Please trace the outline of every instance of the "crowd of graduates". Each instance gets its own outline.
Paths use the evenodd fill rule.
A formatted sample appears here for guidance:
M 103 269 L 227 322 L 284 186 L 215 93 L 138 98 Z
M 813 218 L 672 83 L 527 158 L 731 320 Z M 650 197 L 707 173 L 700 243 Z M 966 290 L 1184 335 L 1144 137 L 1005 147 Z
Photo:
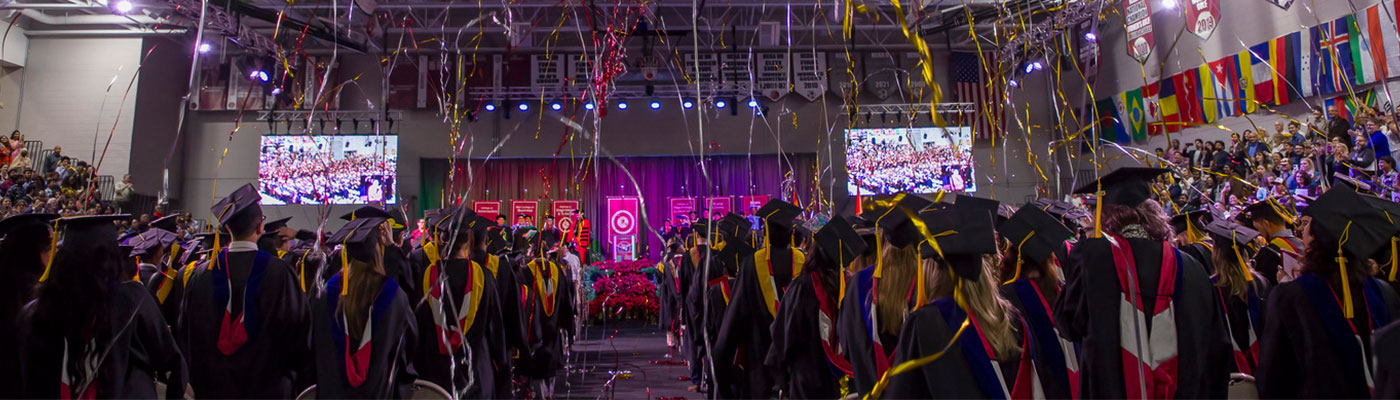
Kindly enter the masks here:
M 1342 179 L 1315 198 L 1267 197 L 1232 215 L 1209 210 L 1170 213 L 1157 180 L 1170 171 L 1162 168 L 1121 168 L 1078 189 L 1075 196 L 1090 206 L 1083 209 L 1063 200 L 1041 199 L 1016 207 L 968 195 L 903 195 L 865 200 L 859 215 L 799 220 L 802 209 L 776 199 L 758 212 L 764 229 L 754 232 L 738 214 L 692 223 L 690 238 L 673 242 L 662 268 L 662 325 L 681 340 L 697 390 L 719 398 L 1396 398 L 1400 392 L 1400 301 L 1395 292 L 1400 231 L 1400 205 L 1374 195 L 1363 181 Z
M 402 212 L 366 206 L 344 216 L 345 226 L 327 236 L 288 227 L 289 218 L 265 222 L 256 188 L 245 184 L 211 208 L 218 228 L 184 241 L 179 215 L 161 218 L 125 234 L 119 226 L 131 216 L 119 214 L 64 217 L 42 213 L 15 214 L 0 221 L 0 256 L 6 276 L 0 294 L 0 396 L 6 398 L 259 398 L 553 398 L 554 379 L 560 373 L 577 330 L 572 269 L 577 260 L 556 236 L 533 229 L 503 227 L 465 207 L 429 211 L 417 235 L 407 232 Z

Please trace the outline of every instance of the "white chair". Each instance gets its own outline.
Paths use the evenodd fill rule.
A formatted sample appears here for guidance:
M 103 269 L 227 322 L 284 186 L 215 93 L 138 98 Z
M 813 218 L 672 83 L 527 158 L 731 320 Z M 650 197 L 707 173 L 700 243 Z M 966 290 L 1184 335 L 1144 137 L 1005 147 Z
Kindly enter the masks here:
M 1252 376 L 1240 373 L 1231 373 L 1230 378 L 1227 395 L 1228 399 L 1243 400 L 1258 400 L 1258 392 L 1255 380 Z

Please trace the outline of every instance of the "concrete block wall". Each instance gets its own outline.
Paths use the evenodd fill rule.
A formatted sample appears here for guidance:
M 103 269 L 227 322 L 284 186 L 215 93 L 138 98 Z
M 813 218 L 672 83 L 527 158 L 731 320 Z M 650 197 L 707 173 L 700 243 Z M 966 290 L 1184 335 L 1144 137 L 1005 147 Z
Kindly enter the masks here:
M 120 177 L 128 172 L 131 154 L 134 113 L 139 99 L 134 80 L 142 57 L 142 38 L 35 38 L 29 41 L 28 61 L 23 74 L 24 89 L 19 106 L 18 127 L 29 140 L 42 140 L 46 147 L 62 146 L 65 154 L 95 163 L 102 158 L 99 174 Z

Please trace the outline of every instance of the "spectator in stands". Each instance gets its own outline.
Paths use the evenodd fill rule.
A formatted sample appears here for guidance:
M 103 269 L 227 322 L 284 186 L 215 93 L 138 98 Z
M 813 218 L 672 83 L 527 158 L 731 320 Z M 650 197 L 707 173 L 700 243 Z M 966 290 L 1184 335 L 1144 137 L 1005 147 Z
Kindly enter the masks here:
M 130 207 L 129 201 L 134 190 L 131 179 L 131 175 L 127 174 L 123 178 L 121 183 L 115 191 L 114 196 L 114 202 L 119 208 L 124 210 Z
M 42 172 L 55 172 L 63 158 L 61 146 L 55 146 L 50 154 L 45 157 L 42 167 Z
M 1307 131 L 1301 130 L 1301 124 L 1295 120 L 1288 123 L 1288 131 L 1289 143 L 1295 145 L 1299 145 L 1307 142 L 1309 135 Z
M 1328 114 L 1329 118 L 1326 124 L 1326 133 L 1329 140 L 1334 139 L 1340 139 L 1342 143 L 1352 143 L 1349 131 L 1351 127 L 1351 122 L 1344 117 L 1341 116 L 1337 107 L 1332 106 L 1328 108 Z
M 1244 133 L 1244 141 L 1242 151 L 1251 159 L 1259 155 L 1266 154 L 1270 151 L 1269 146 L 1260 140 L 1258 133 L 1247 129 Z
M 24 147 L 24 139 L 22 133 L 18 130 L 14 130 L 10 136 L 10 145 L 9 150 L 12 157 L 16 156 Z
M 0 165 L 9 165 L 13 159 L 12 154 L 9 150 L 9 137 L 0 137 Z
M 27 149 L 21 149 L 18 156 L 13 158 L 10 164 L 9 163 L 10 168 L 27 167 L 25 168 L 32 166 L 32 161 L 29 156 Z
M 1357 134 L 1354 141 L 1355 145 L 1355 150 L 1351 153 L 1349 165 L 1355 172 L 1361 174 L 1363 178 L 1367 179 L 1376 172 L 1376 152 L 1369 142 L 1369 137 L 1364 134 Z M 1353 176 L 1358 176 L 1354 173 Z
M 62 157 L 60 161 L 59 165 L 56 171 L 59 175 L 60 180 L 61 179 L 65 178 L 69 175 L 77 173 L 75 169 L 71 164 L 71 159 L 68 157 Z
M 1390 140 L 1385 133 L 1380 128 L 1378 121 L 1374 119 L 1370 119 L 1365 122 L 1363 134 L 1368 137 L 1368 142 L 1373 150 L 1373 154 L 1377 158 L 1390 155 L 1391 151 Z

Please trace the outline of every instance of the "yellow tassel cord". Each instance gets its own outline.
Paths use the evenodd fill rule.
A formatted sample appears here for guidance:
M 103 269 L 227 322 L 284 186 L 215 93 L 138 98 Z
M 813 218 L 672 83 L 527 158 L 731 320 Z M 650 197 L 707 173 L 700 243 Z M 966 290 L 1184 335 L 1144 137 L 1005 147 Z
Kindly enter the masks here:
M 47 280 L 50 274 L 50 272 L 56 253 L 59 234 L 57 227 L 57 222 L 55 221 L 53 225 L 54 233 L 51 238 L 49 253 L 49 258 L 44 271 L 39 280 L 39 282 L 43 282 Z
M 348 281 L 350 272 L 348 268 L 348 253 L 347 246 L 342 245 L 340 253 L 342 269 L 342 280 L 341 287 L 342 285 L 341 296 L 345 296 L 348 292 L 349 283 Z
M 1349 319 L 1354 318 L 1354 314 L 1352 304 L 1352 297 L 1349 284 L 1349 280 L 1347 268 L 1347 259 L 1343 253 L 1343 246 L 1347 241 L 1349 237 L 1349 231 L 1352 221 L 1348 221 L 1340 237 L 1336 261 L 1338 262 L 1343 294 L 1342 303 L 1342 311 L 1345 318 Z
M 1017 246 L 1017 256 L 1015 271 L 1013 275 L 1006 281 L 1002 284 L 1009 284 L 1019 279 L 1022 269 L 1023 261 L 1025 257 L 1021 250 L 1026 242 L 1035 235 L 1035 231 L 1031 231 L 1025 238 L 1023 238 Z
M 1389 281 L 1394 282 L 1397 280 L 1397 268 L 1400 264 L 1400 260 L 1396 260 L 1400 254 L 1400 249 L 1397 249 L 1397 244 L 1400 244 L 1400 239 L 1392 238 L 1391 243 L 1390 269 L 1388 279 Z
M 871 391 L 864 396 L 862 400 L 867 400 L 879 398 L 889 383 L 889 379 L 895 376 L 908 372 L 916 370 L 937 360 L 943 356 L 958 340 L 970 324 L 970 318 L 965 318 L 963 322 L 945 347 L 938 352 L 934 354 L 916 359 L 903 362 L 887 370 L 873 387 Z
M 1106 192 L 1102 190 L 1102 185 L 1100 182 L 1099 188 L 1096 192 L 1095 207 L 1095 225 L 1094 238 L 1103 238 L 1102 223 L 1102 215 L 1104 199 Z
M 1249 270 L 1244 258 L 1239 250 L 1240 245 L 1236 238 L 1238 232 L 1232 231 L 1232 239 L 1231 247 L 1243 272 L 1246 282 L 1253 282 L 1253 277 Z

